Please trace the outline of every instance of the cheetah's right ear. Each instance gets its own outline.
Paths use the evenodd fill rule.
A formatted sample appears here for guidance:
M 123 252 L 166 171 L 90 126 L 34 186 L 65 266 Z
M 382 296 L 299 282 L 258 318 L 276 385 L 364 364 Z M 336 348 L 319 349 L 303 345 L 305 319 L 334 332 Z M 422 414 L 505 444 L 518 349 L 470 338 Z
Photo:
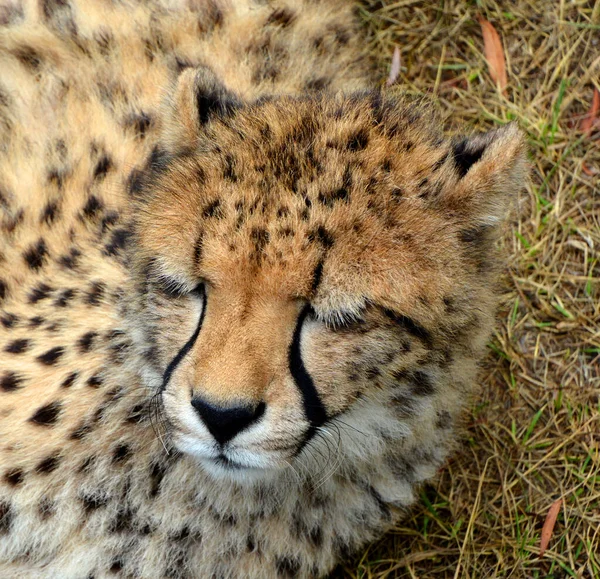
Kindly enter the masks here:
M 513 122 L 501 128 L 455 141 L 451 150 L 457 182 L 443 194 L 443 202 L 453 213 L 473 222 L 492 225 L 501 222 L 506 215 L 510 199 L 525 185 L 528 172 L 525 140 L 523 135 Z
M 204 126 L 208 124 L 213 118 L 229 116 L 235 112 L 241 105 L 241 100 L 233 93 L 226 88 L 211 69 L 207 67 L 185 69 L 179 76 L 175 86 L 165 104 L 163 111 L 163 121 L 162 138 L 172 150 L 195 147 Z

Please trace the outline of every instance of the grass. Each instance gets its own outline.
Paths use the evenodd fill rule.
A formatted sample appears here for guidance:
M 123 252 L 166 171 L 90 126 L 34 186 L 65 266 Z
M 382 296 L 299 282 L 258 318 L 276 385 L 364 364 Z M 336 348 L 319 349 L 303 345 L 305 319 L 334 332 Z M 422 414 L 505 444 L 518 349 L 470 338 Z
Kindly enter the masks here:
M 531 179 L 515 197 L 515 211 L 503 241 L 507 259 L 498 322 L 482 372 L 480 393 L 473 405 L 459 451 L 435 483 L 423 488 L 421 500 L 409 519 L 338 572 L 340 576 L 356 578 L 600 578 L 600 256 L 600 132 L 583 135 L 578 123 L 590 107 L 594 86 L 600 89 L 600 0 L 516 0 L 509 2 L 486 0 L 363 0 L 362 16 L 369 28 L 371 49 L 378 60 L 382 81 L 386 78 L 395 45 L 401 49 L 402 69 L 398 82 L 408 93 L 429 94 L 439 103 L 449 132 L 486 130 L 515 119 L 527 135 L 530 147 Z M 505 95 L 496 90 L 487 70 L 478 15 L 490 20 L 503 39 L 509 79 Z M 540 557 L 541 530 L 550 505 L 559 497 L 564 500 L 546 553 Z

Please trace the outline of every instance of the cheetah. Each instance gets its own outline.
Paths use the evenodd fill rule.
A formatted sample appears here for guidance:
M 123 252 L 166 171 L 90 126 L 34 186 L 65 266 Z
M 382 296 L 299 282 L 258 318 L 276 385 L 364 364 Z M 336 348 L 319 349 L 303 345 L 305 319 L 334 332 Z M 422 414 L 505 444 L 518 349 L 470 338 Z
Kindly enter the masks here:
M 0 20 L 0 576 L 14 578 L 226 578 L 321 577 L 389 529 L 408 511 L 421 484 L 434 476 L 452 450 L 460 418 L 477 384 L 477 368 L 493 323 L 498 258 L 495 244 L 511 198 L 526 178 L 524 141 L 513 125 L 465 138 L 445 138 L 431 106 L 377 86 L 353 3 L 342 0 L 2 0 Z

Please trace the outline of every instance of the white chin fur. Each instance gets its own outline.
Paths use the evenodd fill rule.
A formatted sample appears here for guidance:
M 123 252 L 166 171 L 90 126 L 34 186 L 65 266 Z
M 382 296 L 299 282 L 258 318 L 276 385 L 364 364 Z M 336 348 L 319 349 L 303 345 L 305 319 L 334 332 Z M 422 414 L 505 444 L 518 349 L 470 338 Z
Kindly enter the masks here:
M 219 453 L 214 446 L 189 435 L 180 434 L 174 437 L 175 446 L 183 453 L 193 456 L 200 464 L 205 472 L 217 480 L 232 480 L 243 483 L 268 480 L 278 477 L 288 466 L 284 460 L 257 454 L 242 450 L 226 450 L 222 453 L 225 459 L 219 457 Z

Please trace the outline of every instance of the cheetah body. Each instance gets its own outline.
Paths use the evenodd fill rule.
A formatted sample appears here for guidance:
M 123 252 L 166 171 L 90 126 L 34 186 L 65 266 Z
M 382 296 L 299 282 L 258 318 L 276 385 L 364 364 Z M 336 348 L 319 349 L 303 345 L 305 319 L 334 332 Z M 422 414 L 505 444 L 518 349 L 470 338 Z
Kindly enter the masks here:
M 505 211 L 507 194 L 518 188 L 523 172 L 523 145 L 514 127 L 459 142 L 443 139 L 428 109 L 370 89 L 370 67 L 350 4 L 341 0 L 282 2 L 198 0 L 97 2 L 9 0 L 0 6 L 0 569 L 1 577 L 144 577 L 319 577 L 391 527 L 413 502 L 418 485 L 434 476 L 453 447 L 455 428 L 476 382 L 476 368 L 493 320 L 494 237 Z M 197 395 L 221 405 L 252 403 L 264 413 L 223 447 L 218 447 L 189 403 Z

